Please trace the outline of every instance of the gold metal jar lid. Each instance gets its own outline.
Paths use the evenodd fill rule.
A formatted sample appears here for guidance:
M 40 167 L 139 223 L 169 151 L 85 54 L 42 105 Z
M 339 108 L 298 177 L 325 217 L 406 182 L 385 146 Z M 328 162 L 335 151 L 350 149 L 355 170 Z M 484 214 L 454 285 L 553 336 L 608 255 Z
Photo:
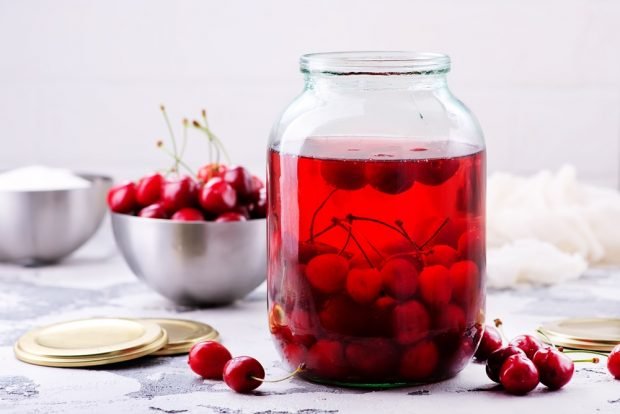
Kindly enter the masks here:
M 616 318 L 571 318 L 562 320 L 554 321 L 543 324 L 538 330 L 539 335 L 545 342 L 570 348 L 601 351 L 611 351 L 615 345 L 620 344 L 620 319 Z
M 25 362 L 40 365 L 60 367 L 76 367 L 100 365 L 125 361 L 151 354 L 166 345 L 168 338 L 166 331 L 156 323 L 151 321 L 119 318 L 93 318 L 59 323 L 37 329 L 27 333 L 18 340 L 14 347 L 14 351 L 17 358 Z
M 143 320 L 156 323 L 164 329 L 168 334 L 168 344 L 159 350 L 153 353 L 153 355 L 173 355 L 187 353 L 191 348 L 195 344 L 202 341 L 213 340 L 219 340 L 219 332 L 209 325 L 195 321 L 179 319 L 143 319 Z

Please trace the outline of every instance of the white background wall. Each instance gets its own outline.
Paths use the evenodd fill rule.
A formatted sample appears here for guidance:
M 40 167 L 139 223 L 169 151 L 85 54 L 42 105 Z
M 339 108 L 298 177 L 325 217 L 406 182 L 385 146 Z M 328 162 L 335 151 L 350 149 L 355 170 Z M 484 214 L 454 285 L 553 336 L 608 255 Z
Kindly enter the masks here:
M 301 88 L 302 80 L 297 68 L 298 55 L 312 51 L 378 49 L 407 49 L 447 52 L 453 57 L 452 90 L 477 113 L 487 137 L 490 169 L 529 172 L 570 162 L 576 164 L 583 178 L 610 185 L 618 185 L 620 142 L 620 0 L 392 0 L 372 1 L 350 0 L 173 1 L 155 0 L 86 0 L 22 1 L 0 0 L 0 169 L 36 162 L 130 177 L 167 164 L 165 157 L 153 147 L 155 139 L 167 136 L 157 105 L 165 102 L 174 118 L 196 115 L 203 106 L 207 107 L 215 131 L 226 140 L 234 160 L 260 171 L 264 165 L 264 151 L 269 130 L 278 113 Z M 197 165 L 207 154 L 200 140 L 189 160 Z

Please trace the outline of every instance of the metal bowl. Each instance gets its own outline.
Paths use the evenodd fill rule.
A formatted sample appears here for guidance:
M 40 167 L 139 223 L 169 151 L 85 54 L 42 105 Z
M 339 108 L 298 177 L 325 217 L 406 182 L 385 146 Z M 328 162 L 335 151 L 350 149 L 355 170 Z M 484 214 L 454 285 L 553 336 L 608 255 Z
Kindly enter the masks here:
M 115 240 L 122 254 L 133 273 L 156 291 L 176 303 L 205 306 L 216 306 L 230 303 L 247 295 L 266 279 L 266 219 L 258 219 L 241 222 L 218 223 L 212 222 L 186 222 L 146 218 L 113 213 L 111 221 Z
M 107 209 L 105 200 L 107 192 L 113 183 L 109 177 L 85 174 L 78 175 L 92 183 L 89 187 L 63 190 L 37 191 L 0 191 L 0 261 L 13 262 L 26 265 L 36 265 L 56 262 L 72 253 L 85 243 L 95 232 L 101 223 Z

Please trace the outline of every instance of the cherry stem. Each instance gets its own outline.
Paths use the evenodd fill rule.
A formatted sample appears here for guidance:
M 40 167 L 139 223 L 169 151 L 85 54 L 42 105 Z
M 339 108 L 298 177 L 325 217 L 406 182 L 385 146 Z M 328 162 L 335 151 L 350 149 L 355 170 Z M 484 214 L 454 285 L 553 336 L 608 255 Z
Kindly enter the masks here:
M 349 243 L 351 239 L 352 233 L 352 227 L 350 227 L 348 232 L 347 237 L 343 246 L 339 252 L 338 254 L 339 256 L 343 255 L 343 254 L 348 246 Z
M 375 267 L 374 265 L 353 233 L 351 225 L 346 225 L 341 222 L 337 219 L 334 219 L 337 224 L 339 226 L 346 230 L 350 231 L 351 237 L 351 238 L 357 246 L 364 257 L 370 266 L 370 267 L 374 269 Z
M 544 332 L 540 330 L 536 330 L 536 333 L 542 337 L 543 337 L 544 340 L 551 345 L 552 345 L 553 348 L 557 348 L 555 344 L 551 340 Z
M 449 218 L 445 218 L 441 225 L 437 228 L 433 234 L 420 246 L 419 247 L 420 249 L 424 249 L 440 232 L 447 224 L 450 219 Z
M 254 376 L 250 376 L 251 379 L 266 383 L 275 383 L 285 381 L 295 376 L 305 370 L 305 364 L 301 363 L 293 372 L 284 377 L 278 379 L 272 380 L 267 380 L 263 378 L 259 378 Z
M 357 216 L 352 214 L 348 214 L 347 219 L 352 222 L 353 221 L 363 221 L 372 222 L 386 227 L 396 232 L 402 236 L 408 241 L 415 245 L 413 241 L 403 228 L 401 227 L 394 226 L 381 220 L 369 217 Z
M 180 165 L 184 167 L 191 175 L 195 176 L 195 174 L 191 168 L 186 163 L 179 159 L 174 157 L 176 156 L 173 153 L 163 146 L 163 145 L 160 140 L 158 143 L 158 147 L 168 155 L 174 158 L 175 160 L 175 165 L 173 169 L 178 175 L 178 166 Z
M 503 329 L 503 323 L 501 319 L 497 318 L 495 319 L 494 320 L 494 324 L 500 333 L 500 335 L 505 342 L 509 342 L 507 338 Z
M 178 174 L 179 166 L 179 160 L 177 148 L 176 140 L 172 126 L 166 110 L 164 105 L 162 104 L 160 108 L 169 132 L 172 143 L 173 151 L 173 158 L 175 162 L 175 169 Z
M 607 358 L 610 356 L 609 355 L 603 352 L 594 351 L 590 350 L 586 350 L 572 349 L 568 350 L 562 347 L 557 348 L 562 352 L 567 354 L 572 353 L 586 354 L 590 354 L 602 356 Z
M 314 227 L 315 223 L 318 213 L 322 210 L 329 200 L 338 189 L 333 189 L 321 203 L 314 212 L 311 220 L 310 227 L 310 241 L 313 241 L 315 236 L 314 233 Z
M 598 359 L 600 358 L 594 357 L 590 359 L 573 359 L 572 362 L 575 363 L 590 363 L 597 364 L 601 361 Z
M 183 119 L 183 137 L 182 144 L 180 152 L 179 159 L 183 159 L 185 153 L 187 142 L 188 126 L 188 122 L 190 122 L 186 119 Z
M 230 163 L 230 158 L 222 142 L 212 131 L 209 127 L 205 110 L 203 110 L 202 114 L 204 125 L 201 125 L 198 121 L 194 121 L 193 125 L 204 132 L 209 140 L 209 141 L 214 143 L 217 151 L 217 158 L 216 163 L 219 164 L 219 154 L 220 149 L 226 159 L 227 162 Z
M 322 230 L 318 232 L 314 235 L 314 238 L 318 238 L 319 237 L 336 227 L 337 227 L 337 224 L 333 223 L 331 224 Z M 312 237 L 305 241 L 308 242 L 313 241 Z

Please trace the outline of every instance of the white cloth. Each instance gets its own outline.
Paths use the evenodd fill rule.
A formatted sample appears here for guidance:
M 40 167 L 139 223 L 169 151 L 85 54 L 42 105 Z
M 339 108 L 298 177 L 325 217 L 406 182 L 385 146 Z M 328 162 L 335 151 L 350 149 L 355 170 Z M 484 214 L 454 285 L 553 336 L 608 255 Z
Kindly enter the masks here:
M 489 287 L 509 287 L 524 284 L 551 284 L 577 278 L 585 271 L 588 265 L 599 264 L 620 264 L 620 193 L 615 190 L 589 186 L 577 181 L 575 167 L 565 166 L 555 173 L 544 171 L 529 177 L 520 177 L 503 173 L 496 173 L 489 178 L 487 201 L 487 238 Z

